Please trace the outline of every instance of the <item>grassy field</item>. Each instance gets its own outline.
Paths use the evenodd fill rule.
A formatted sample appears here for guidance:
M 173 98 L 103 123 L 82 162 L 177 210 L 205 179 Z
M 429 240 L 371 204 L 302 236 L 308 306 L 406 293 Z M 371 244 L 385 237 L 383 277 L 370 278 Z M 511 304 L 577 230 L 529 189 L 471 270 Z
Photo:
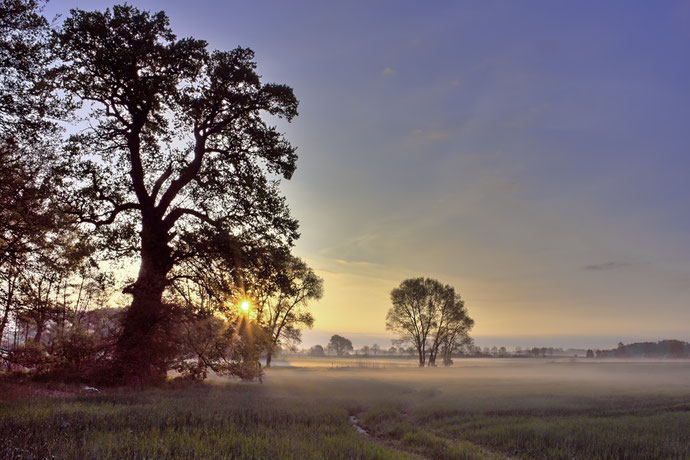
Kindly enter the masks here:
M 563 458 L 690 458 L 690 361 L 637 362 L 463 359 L 451 369 L 370 368 L 341 364 L 271 369 L 261 385 L 213 379 L 201 385 L 137 391 L 112 390 L 94 394 L 75 394 L 71 388 L 2 384 L 0 397 L 0 455 L 4 458 L 344 458 Z M 353 421 L 369 433 L 363 436 L 353 428 Z

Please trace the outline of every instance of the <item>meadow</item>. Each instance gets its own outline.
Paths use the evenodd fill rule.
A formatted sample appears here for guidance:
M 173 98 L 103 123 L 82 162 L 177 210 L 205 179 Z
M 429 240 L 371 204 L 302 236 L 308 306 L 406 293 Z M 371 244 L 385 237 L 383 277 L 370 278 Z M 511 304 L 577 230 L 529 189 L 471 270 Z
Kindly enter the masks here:
M 241 382 L 216 377 L 197 385 L 173 382 L 164 388 L 141 390 L 105 390 L 97 394 L 76 393 L 72 387 L 2 384 L 0 399 L 0 452 L 3 458 L 340 458 L 344 459 L 435 458 L 539 458 L 562 459 L 585 458 L 690 458 L 690 361 L 641 361 L 518 359 L 459 359 L 452 368 L 420 369 L 385 366 L 385 360 L 370 368 L 365 360 L 328 360 L 291 361 L 292 366 L 269 369 L 262 384 Z

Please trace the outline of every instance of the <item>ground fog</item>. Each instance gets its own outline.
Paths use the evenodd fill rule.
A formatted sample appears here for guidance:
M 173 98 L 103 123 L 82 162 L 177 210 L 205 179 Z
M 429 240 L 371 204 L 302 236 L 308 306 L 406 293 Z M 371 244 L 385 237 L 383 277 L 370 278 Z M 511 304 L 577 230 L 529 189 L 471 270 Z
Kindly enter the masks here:
M 302 358 L 268 370 L 262 384 L 238 382 L 215 376 L 201 386 L 173 383 L 165 388 L 140 391 L 110 390 L 96 394 L 4 401 L 0 406 L 0 445 L 9 458 L 140 457 L 175 458 L 660 458 L 686 458 L 690 456 L 690 361 L 621 361 L 521 359 L 458 359 L 453 367 L 424 369 L 386 366 L 385 359 L 372 366 L 375 361 L 322 359 L 306 362 Z

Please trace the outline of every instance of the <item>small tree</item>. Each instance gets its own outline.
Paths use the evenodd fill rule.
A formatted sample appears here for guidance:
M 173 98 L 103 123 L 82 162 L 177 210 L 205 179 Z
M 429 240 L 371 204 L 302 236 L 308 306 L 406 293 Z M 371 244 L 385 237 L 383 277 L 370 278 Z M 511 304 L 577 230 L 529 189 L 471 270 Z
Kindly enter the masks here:
M 309 351 L 309 355 L 315 357 L 321 357 L 325 356 L 325 352 L 323 347 L 320 345 L 316 345 L 312 347 L 311 347 Z
M 266 362 L 266 367 L 270 367 L 273 354 L 275 350 L 286 342 L 294 344 L 301 342 L 301 327 L 312 328 L 314 321 L 314 316 L 307 309 L 309 301 L 321 299 L 323 292 L 323 280 L 302 260 L 293 256 L 289 256 L 273 269 L 274 276 L 259 276 L 254 290 L 257 304 L 257 321 L 264 326 L 270 338 L 270 345 L 267 351 Z
M 336 334 L 331 337 L 328 347 L 329 352 L 335 352 L 338 356 L 342 356 L 353 350 L 353 347 L 351 341 L 341 336 Z

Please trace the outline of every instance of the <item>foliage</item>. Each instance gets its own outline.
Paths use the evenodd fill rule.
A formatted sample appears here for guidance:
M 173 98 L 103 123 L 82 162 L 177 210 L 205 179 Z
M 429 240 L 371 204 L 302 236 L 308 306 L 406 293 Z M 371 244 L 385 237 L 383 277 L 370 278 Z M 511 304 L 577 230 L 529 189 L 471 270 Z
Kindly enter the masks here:
M 207 378 L 208 368 L 219 375 L 231 375 L 239 377 L 244 380 L 260 379 L 263 374 L 259 361 L 260 354 L 267 348 L 268 339 L 263 328 L 253 321 L 241 316 L 229 322 L 214 316 L 207 316 L 185 321 L 182 326 L 184 330 L 179 335 L 182 339 L 182 348 L 173 367 L 187 378 L 199 380 Z
M 99 306 L 109 283 L 108 274 L 100 273 L 93 257 L 93 249 L 88 236 L 76 227 L 74 219 L 64 213 L 56 198 L 61 179 L 55 168 L 59 156 L 58 137 L 60 130 L 55 120 L 66 115 L 70 101 L 56 97 L 51 65 L 52 59 L 47 41 L 49 30 L 47 21 L 40 15 L 41 2 L 30 0 L 2 0 L 0 4 L 0 191 L 0 296 L 2 300 L 0 322 L 0 344 L 11 325 L 14 333 L 14 343 L 4 356 L 7 366 L 33 369 L 37 374 L 63 376 L 72 373 L 71 378 L 83 378 L 86 370 L 99 358 L 103 343 L 95 344 L 100 339 L 79 327 L 79 316 L 88 308 Z M 25 333 L 22 341 L 17 344 L 17 334 L 21 328 Z M 29 329 L 36 331 L 29 339 Z
M 192 38 L 176 39 L 163 12 L 150 13 L 125 4 L 103 12 L 74 10 L 54 36 L 51 44 L 60 64 L 56 70 L 58 85 L 86 111 L 89 128 L 71 137 L 65 149 L 60 172 L 67 178 L 62 199 L 69 204 L 69 212 L 92 231 L 103 254 L 113 258 L 136 257 L 141 261 L 137 278 L 125 291 L 133 296 L 117 344 L 114 375 L 120 382 L 160 382 L 170 364 L 177 358 L 174 333 L 177 309 L 187 306 L 165 298 L 179 294 L 173 285 L 180 279 L 203 286 L 228 276 L 233 289 L 242 292 L 241 270 L 255 263 L 259 255 L 287 251 L 297 236 L 297 226 L 278 190 L 278 177 L 289 179 L 295 168 L 295 149 L 261 117 L 268 115 L 290 120 L 297 115 L 297 102 L 289 86 L 260 82 L 252 50 L 241 47 L 230 51 L 208 51 L 206 42 Z
M 352 344 L 350 340 L 336 334 L 332 336 L 329 342 L 327 347 L 330 352 L 334 352 L 338 356 L 342 356 L 353 350 Z
M 385 328 L 399 334 L 399 343 L 412 343 L 418 354 L 419 366 L 423 367 L 427 361 L 429 366 L 435 365 L 438 352 L 442 350 L 445 365 L 450 365 L 452 353 L 460 347 L 469 343 L 468 332 L 473 324 L 473 320 L 469 318 L 463 302 L 452 286 L 444 285 L 437 280 L 421 277 L 402 281 L 401 285 L 391 291 L 391 300 L 393 305 L 388 311 Z
M 99 309 L 88 312 L 90 319 L 74 325 L 46 339 L 44 343 L 34 340 L 28 341 L 12 349 L 5 360 L 11 368 L 17 368 L 29 370 L 35 376 L 60 381 L 76 381 L 93 383 L 101 381 L 104 367 L 111 354 L 113 341 L 116 331 L 113 327 L 117 322 L 118 311 L 113 309 Z
M 265 329 L 270 339 L 267 351 L 266 367 L 270 367 L 271 357 L 276 349 L 292 344 L 297 344 L 301 342 L 301 332 L 300 327 L 313 327 L 314 317 L 308 309 L 308 301 L 321 299 L 323 292 L 323 280 L 302 260 L 293 256 L 288 256 L 282 259 L 272 261 L 270 277 L 265 275 L 252 277 L 253 283 L 248 283 L 245 278 L 245 285 L 254 294 L 253 298 L 256 303 L 256 319 Z
M 60 28 L 52 31 L 40 13 L 41 2 L 33 0 L 0 0 L 0 127 L 0 297 L 0 345 L 9 326 L 15 339 L 2 354 L 8 365 L 58 379 L 133 384 L 161 383 L 171 367 L 194 379 L 205 378 L 209 370 L 250 379 L 261 378 L 260 356 L 300 340 L 300 328 L 314 325 L 306 302 L 322 296 L 323 283 L 305 263 L 289 254 L 298 227 L 278 189 L 280 178 L 290 179 L 296 165 L 295 149 L 263 118 L 267 115 L 291 120 L 297 113 L 297 100 L 288 86 L 261 82 L 252 50 L 210 51 L 203 40 L 175 37 L 164 12 L 150 13 L 125 4 L 99 13 L 73 9 Z M 139 258 L 139 276 L 123 289 L 133 300 L 122 315 L 102 315 L 115 280 L 103 266 L 108 259 L 121 263 Z M 262 301 L 251 319 L 233 310 L 233 304 L 250 290 Z M 56 119 L 72 123 L 74 134 L 61 146 Z
M 325 351 L 322 345 L 315 345 L 309 349 L 309 355 L 312 356 L 317 357 L 321 357 L 325 356 Z
M 598 350 L 597 357 L 650 357 L 685 358 L 690 356 L 690 343 L 677 340 L 664 340 L 657 342 L 646 342 L 634 343 L 626 345 L 620 342 L 616 349 L 608 350 Z

